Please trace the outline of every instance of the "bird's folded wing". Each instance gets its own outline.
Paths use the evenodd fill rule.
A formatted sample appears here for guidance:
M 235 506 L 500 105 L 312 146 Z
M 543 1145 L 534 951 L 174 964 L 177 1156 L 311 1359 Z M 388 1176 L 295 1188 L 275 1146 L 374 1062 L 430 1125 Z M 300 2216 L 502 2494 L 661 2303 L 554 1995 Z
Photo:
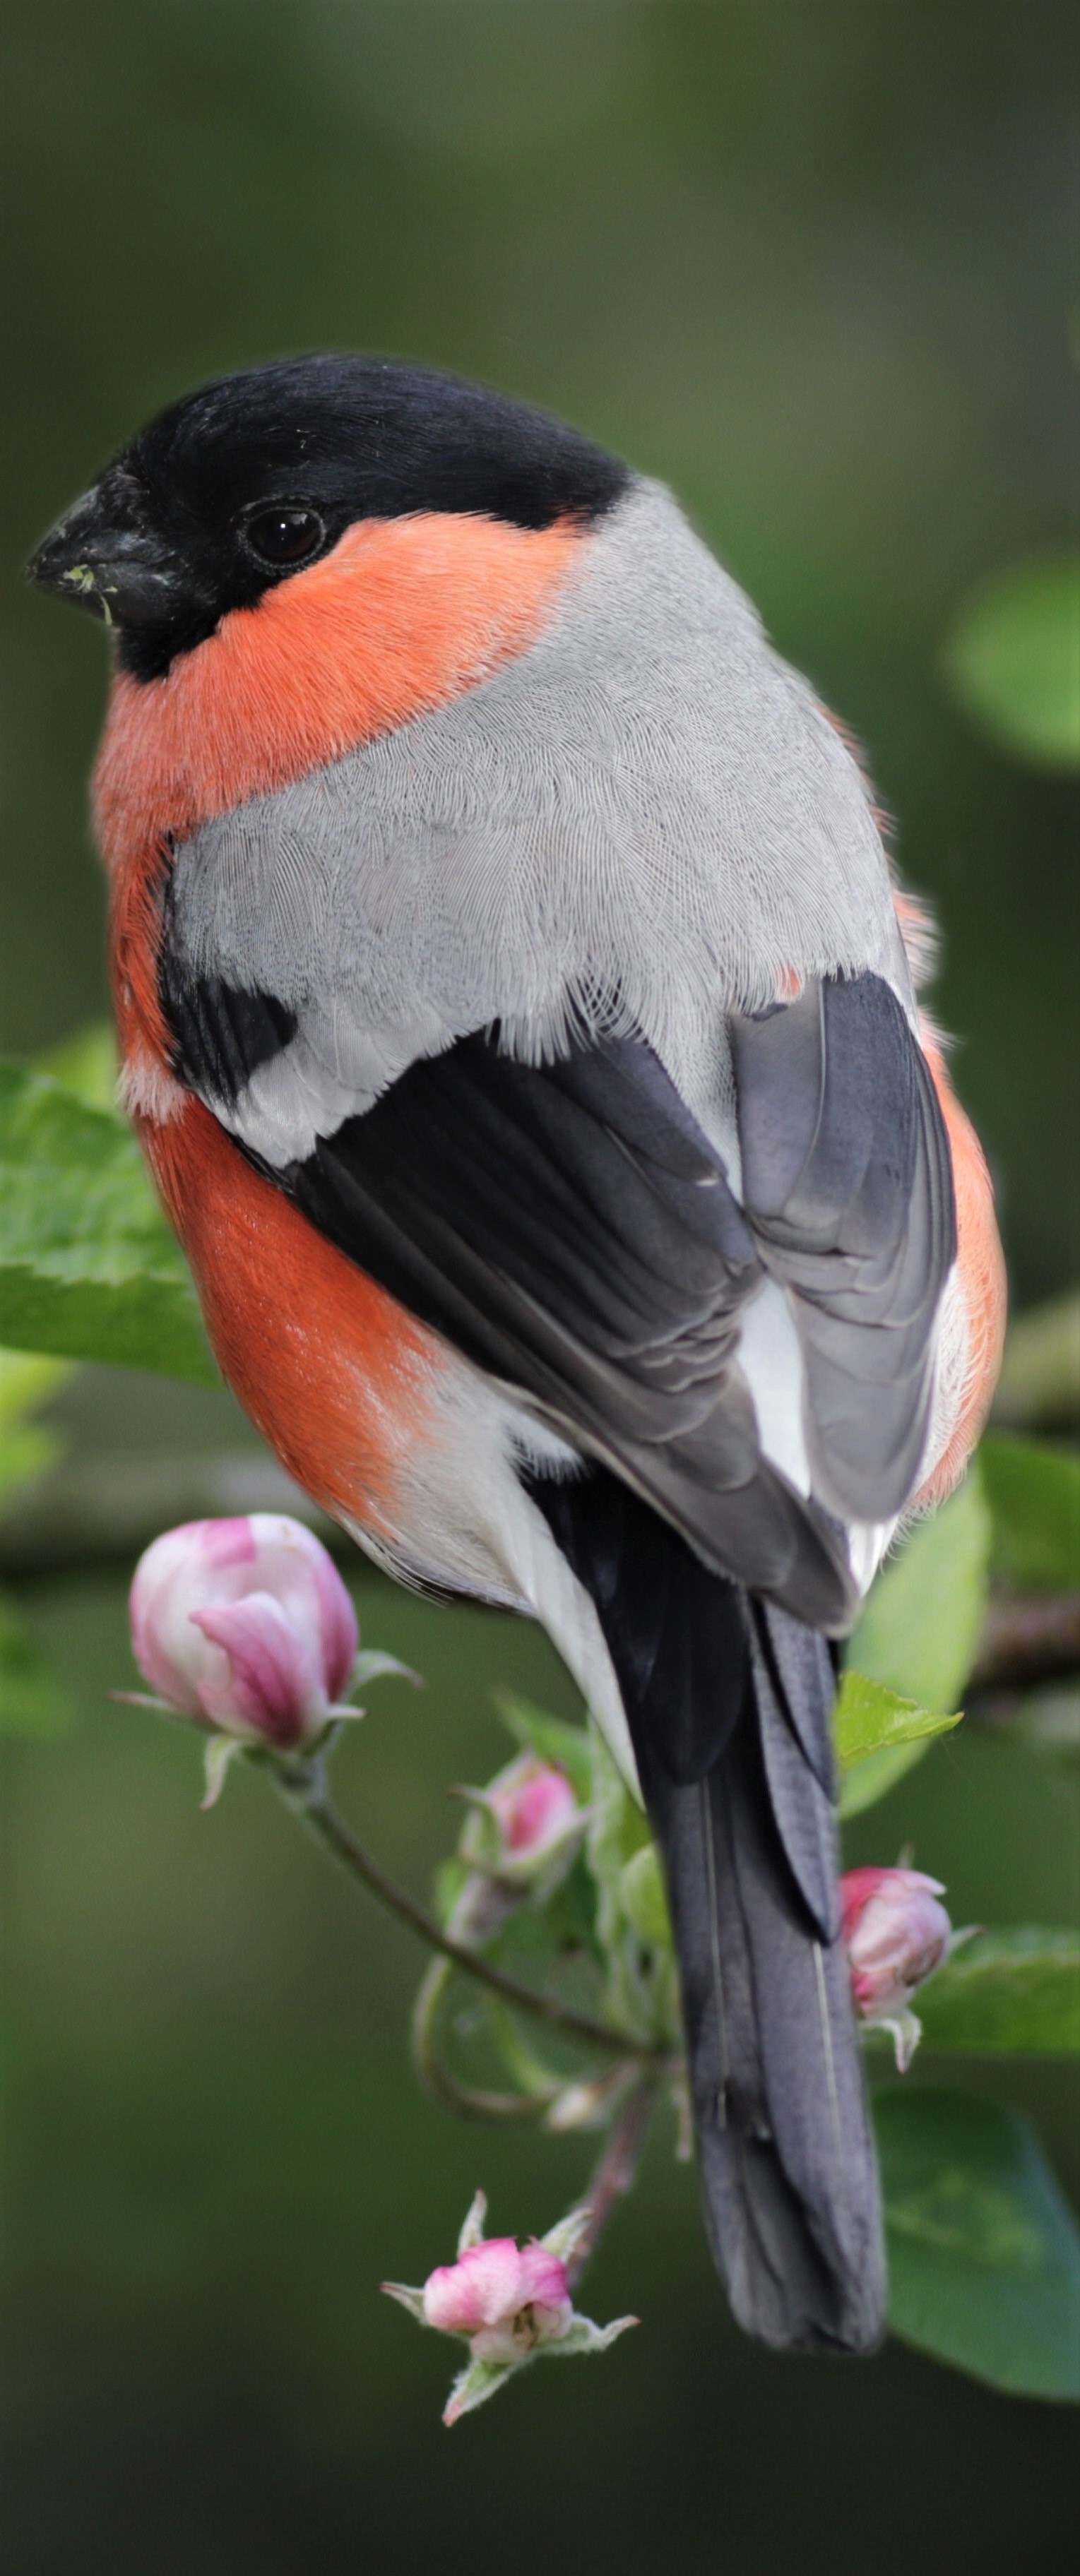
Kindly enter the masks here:
M 729 1023 L 736 1081 L 744 1208 L 762 1261 L 788 1292 L 800 1341 L 806 1382 L 804 1416 L 814 1492 L 844 1520 L 885 1523 L 903 1508 L 918 1479 L 931 1406 L 936 1316 L 957 1243 L 948 1139 L 929 1069 L 897 997 L 879 976 L 812 980 L 795 1000 L 756 1019 L 734 1019 Z
M 721 1161 L 693 1120 L 651 1048 L 623 1035 L 576 1045 L 567 1057 L 538 1068 L 501 1053 L 496 1033 L 477 1033 L 410 1067 L 364 1115 L 346 1119 L 303 1160 L 268 1173 L 318 1227 L 406 1305 L 590 1454 L 608 1463 L 686 1536 L 707 1562 L 830 1629 L 846 1622 L 852 1599 L 842 1542 L 815 1505 L 798 1496 L 762 1453 L 752 1398 L 738 1363 L 739 1317 L 765 1275 Z
M 649 1044 L 625 1034 L 581 1040 L 554 1063 L 529 1065 L 501 1050 L 498 1031 L 476 1032 L 409 1066 L 363 1114 L 346 1116 L 302 1158 L 263 1168 L 321 1231 L 417 1315 L 655 1506 L 709 1563 L 818 1628 L 842 1629 L 854 1604 L 842 1537 L 828 1515 L 883 1521 L 907 1498 L 925 1438 L 937 1305 L 954 1246 L 948 1151 L 930 1080 L 900 1005 L 880 978 L 824 979 L 765 1018 L 731 1022 L 746 1205 Z M 231 1102 L 258 1065 L 290 1046 L 296 1019 L 273 1000 L 179 973 L 164 979 L 179 1073 L 231 1125 Z M 742 1318 L 769 1271 L 785 1286 L 804 1362 L 804 1416 L 816 1499 L 804 1499 L 763 1452 L 753 1400 L 738 1357 Z

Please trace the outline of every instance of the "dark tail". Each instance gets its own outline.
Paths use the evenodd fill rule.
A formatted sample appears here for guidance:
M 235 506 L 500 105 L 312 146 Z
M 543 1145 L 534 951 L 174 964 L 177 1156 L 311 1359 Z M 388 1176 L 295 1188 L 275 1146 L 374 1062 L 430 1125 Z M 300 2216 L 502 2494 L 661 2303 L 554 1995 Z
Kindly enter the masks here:
M 834 1688 L 828 1649 L 817 1635 L 706 1570 L 684 1542 L 601 1470 L 579 1484 L 533 1489 L 576 1573 L 594 1597 L 623 1692 L 651 1821 L 664 1856 L 680 1963 L 707 2226 L 714 2256 L 738 2322 L 769 2345 L 857 2353 L 873 2350 L 883 2331 L 885 2281 L 878 2179 L 845 1962 L 837 1938 L 837 1863 L 829 1721 Z
M 844 1958 L 835 1937 L 836 1869 L 831 1801 L 806 1760 L 799 1733 L 827 1730 L 833 1683 L 825 1647 L 777 1611 L 756 1616 L 743 1706 L 723 1752 L 699 1778 L 679 1781 L 645 1736 L 638 1742 L 651 1818 L 664 1853 L 681 1966 L 693 2096 L 710 2242 L 734 2312 L 744 2328 L 772 2345 L 860 2352 L 874 2348 L 883 2327 L 884 2272 L 877 2174 Z M 801 1703 L 793 1709 L 774 1653 L 779 1622 L 789 1664 L 801 1665 Z

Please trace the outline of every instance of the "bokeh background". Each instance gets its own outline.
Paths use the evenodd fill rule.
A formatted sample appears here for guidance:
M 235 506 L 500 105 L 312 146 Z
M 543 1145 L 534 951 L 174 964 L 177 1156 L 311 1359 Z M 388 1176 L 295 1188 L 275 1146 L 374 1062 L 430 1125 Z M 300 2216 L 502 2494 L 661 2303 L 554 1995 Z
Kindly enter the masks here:
M 908 881 L 934 898 L 945 934 L 937 1004 L 996 1170 L 1017 1302 L 1049 1296 L 1075 1278 L 1077 812 L 1066 786 L 995 751 L 949 699 L 942 640 L 975 584 L 1069 532 L 1078 296 L 1067 134 L 1076 31 L 1048 0 L 444 0 L 6 0 L 3 283 L 8 325 L 2 436 L 0 1049 L 29 1055 L 103 1008 L 102 894 L 85 829 L 85 785 L 106 679 L 100 635 L 19 589 L 17 567 L 45 526 L 143 417 L 205 375 L 300 348 L 355 345 L 453 366 L 555 409 L 672 484 L 795 660 L 865 741 Z M 49 1741 L 6 1745 L 6 2570 L 22 2576 L 294 2576 L 488 2564 L 732 2576 L 920 2566 L 939 2576 L 1053 2563 L 1070 2530 L 1069 2423 L 1055 2408 L 1001 2399 L 896 2347 L 858 2370 L 768 2361 L 732 2333 L 703 2253 L 692 2182 L 662 2135 L 589 2280 L 596 2315 L 637 2309 L 644 2326 L 598 2368 L 538 2372 L 450 2438 L 438 2426 L 449 2348 L 419 2339 L 374 2287 L 444 2260 L 477 2181 L 505 2230 L 546 2226 L 584 2179 L 589 2145 L 461 2129 L 415 2089 L 402 2036 L 419 1960 L 304 1844 L 256 1778 L 234 1780 L 214 1817 L 199 1817 L 196 1748 L 105 1696 L 129 1679 L 121 1570 L 24 1585 L 22 1606 L 59 1657 L 79 1719 Z M 424 1699 L 386 1687 L 342 1759 L 341 1790 L 377 1848 L 419 1887 L 454 1835 L 445 1782 L 487 1776 L 504 1751 L 489 1695 L 499 1680 L 571 1714 L 572 1691 L 538 1636 L 495 1617 L 421 1606 L 360 1574 L 364 1633 L 425 1671 Z M 1076 1918 L 1077 1785 L 1027 1753 L 960 1733 L 852 1835 L 852 1858 L 892 1859 L 903 1842 L 949 1884 L 954 1917 Z M 76 1454 L 236 1447 L 246 1436 L 226 1397 L 86 1370 L 57 1409 Z M 1034 2068 L 1006 2088 L 1034 2111 L 1075 2197 L 1079 2162 L 1063 2076 Z

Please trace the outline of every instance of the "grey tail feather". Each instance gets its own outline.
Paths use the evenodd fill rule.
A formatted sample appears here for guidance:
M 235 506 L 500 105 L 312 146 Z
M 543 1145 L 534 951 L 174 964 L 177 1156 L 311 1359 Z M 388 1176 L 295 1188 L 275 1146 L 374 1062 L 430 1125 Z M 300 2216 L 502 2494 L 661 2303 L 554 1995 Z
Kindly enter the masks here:
M 837 1860 L 830 1722 L 835 1680 L 823 1637 L 707 1568 L 678 1534 L 607 1470 L 595 1468 L 577 1481 L 532 1477 L 530 1489 L 574 1571 L 595 1602 L 622 1692 L 650 1817 L 665 1860 L 679 1957 L 709 2238 L 735 2314 L 748 2331 L 775 2345 L 861 2353 L 874 2347 L 883 2331 L 884 2267 L 877 2173 L 846 1967 L 837 1939 Z
M 745 2329 L 772 2346 L 856 2354 L 873 2350 L 883 2332 L 885 2277 L 878 2176 L 845 1960 L 836 1934 L 835 1837 L 831 1798 L 803 1748 L 827 1745 L 833 1679 L 824 1643 L 777 1611 L 753 1603 L 751 1652 L 743 1706 L 722 1750 L 700 1777 L 676 1780 L 653 1743 L 639 1745 L 650 1816 L 664 1854 L 680 1961 L 694 2108 L 710 2243 L 735 2316 Z

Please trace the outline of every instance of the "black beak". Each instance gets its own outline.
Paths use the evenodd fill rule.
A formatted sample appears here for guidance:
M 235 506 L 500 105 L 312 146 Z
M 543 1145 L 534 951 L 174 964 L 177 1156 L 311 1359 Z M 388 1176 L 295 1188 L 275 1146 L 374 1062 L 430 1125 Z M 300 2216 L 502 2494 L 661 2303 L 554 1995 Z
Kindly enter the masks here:
M 40 587 L 88 608 L 107 623 L 123 627 L 155 624 L 168 619 L 186 585 L 180 561 L 168 542 L 150 525 L 145 497 L 136 479 L 122 466 L 114 466 L 71 508 L 40 545 L 27 565 L 27 578 Z

